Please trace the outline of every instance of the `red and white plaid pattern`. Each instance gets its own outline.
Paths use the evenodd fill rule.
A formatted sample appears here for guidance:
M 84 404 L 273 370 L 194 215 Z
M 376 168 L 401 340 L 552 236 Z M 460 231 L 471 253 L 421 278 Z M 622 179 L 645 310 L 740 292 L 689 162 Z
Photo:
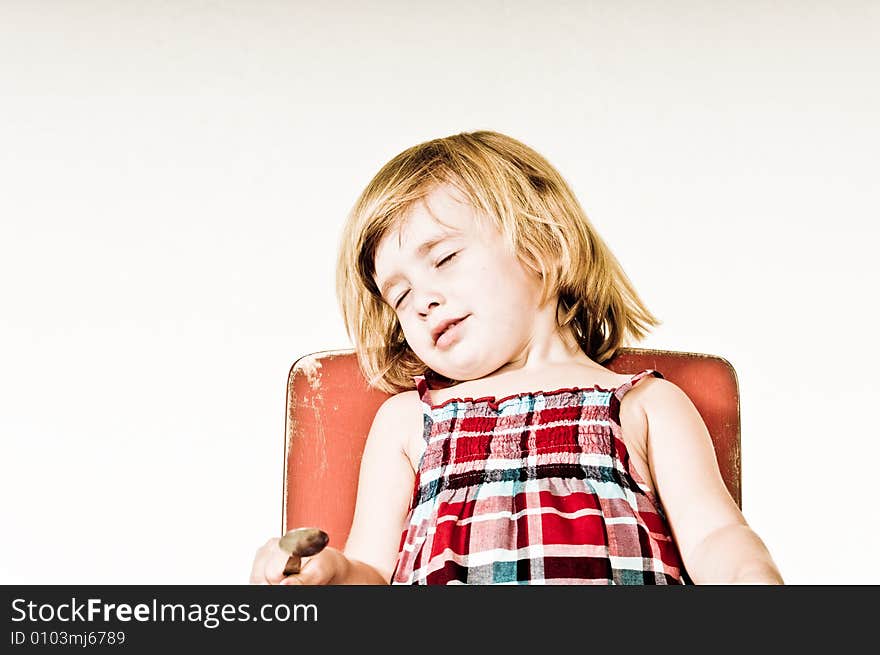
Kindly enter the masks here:
M 619 404 L 625 393 L 646 375 L 662 376 L 658 371 L 644 370 L 616 389 L 574 388 L 519 394 L 503 398 L 454 398 L 434 407 L 424 375 L 414 378 L 422 400 L 427 445 L 417 475 L 406 529 L 403 533 L 392 584 L 677 584 L 689 582 L 660 504 L 629 463 L 629 456 L 620 435 Z

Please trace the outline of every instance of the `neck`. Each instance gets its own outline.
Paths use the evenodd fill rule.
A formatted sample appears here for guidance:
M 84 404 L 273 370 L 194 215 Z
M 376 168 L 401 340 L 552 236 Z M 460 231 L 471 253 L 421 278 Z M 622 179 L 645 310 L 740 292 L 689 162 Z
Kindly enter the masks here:
M 606 370 L 588 357 L 580 348 L 570 326 L 560 328 L 557 323 L 556 300 L 546 305 L 537 313 L 531 338 L 511 360 L 485 377 L 494 377 L 517 371 L 531 373 L 549 368 L 564 366 L 579 365 L 602 370 Z

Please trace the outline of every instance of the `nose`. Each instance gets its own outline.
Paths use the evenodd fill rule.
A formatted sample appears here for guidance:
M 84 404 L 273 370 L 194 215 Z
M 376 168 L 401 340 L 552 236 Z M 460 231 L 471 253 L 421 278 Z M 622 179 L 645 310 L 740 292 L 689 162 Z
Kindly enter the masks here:
M 415 307 L 418 313 L 423 317 L 427 318 L 434 309 L 441 304 L 442 299 L 439 293 L 435 291 L 427 291 L 423 292 L 417 292 L 415 300 Z

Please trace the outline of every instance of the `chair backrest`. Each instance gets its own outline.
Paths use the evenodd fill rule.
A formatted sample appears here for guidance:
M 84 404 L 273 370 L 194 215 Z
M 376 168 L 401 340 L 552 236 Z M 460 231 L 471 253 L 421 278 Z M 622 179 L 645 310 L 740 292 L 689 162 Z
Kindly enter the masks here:
M 298 359 L 291 367 L 288 380 L 284 459 L 282 533 L 296 527 L 313 526 L 322 528 L 336 547 L 342 548 L 347 539 L 354 511 L 360 462 L 366 438 L 377 409 L 389 395 L 367 386 L 353 350 L 319 351 Z M 648 368 L 657 370 L 686 393 L 699 411 L 711 435 L 722 476 L 735 502 L 741 506 L 740 432 L 739 395 L 736 373 L 728 361 L 718 356 L 661 350 L 624 348 L 605 366 L 618 373 L 635 373 Z

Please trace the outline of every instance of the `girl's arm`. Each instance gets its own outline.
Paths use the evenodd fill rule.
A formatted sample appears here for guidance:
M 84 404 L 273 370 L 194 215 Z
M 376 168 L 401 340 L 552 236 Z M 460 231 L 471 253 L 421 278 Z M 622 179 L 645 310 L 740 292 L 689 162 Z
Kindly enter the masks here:
M 389 584 L 397 557 L 405 519 L 409 510 L 415 475 L 405 448 L 409 437 L 413 432 L 420 434 L 423 429 L 421 407 L 416 391 L 408 391 L 391 396 L 381 405 L 374 418 L 361 461 L 356 504 L 351 530 L 343 553 L 351 564 L 350 579 L 339 583 L 358 583 Z
M 390 397 L 377 410 L 365 446 L 360 468 L 356 506 L 351 530 L 344 551 L 329 546 L 316 555 L 303 558 L 300 573 L 284 577 L 283 570 L 289 555 L 278 547 L 279 538 L 270 539 L 256 552 L 249 582 L 255 584 L 314 585 L 337 584 L 389 584 L 392 573 L 414 482 L 414 472 L 405 451 L 406 438 L 415 430 L 420 434 L 422 429 L 421 407 L 416 391 L 410 391 Z
M 661 379 L 647 379 L 630 391 L 645 412 L 648 427 L 647 456 L 659 499 L 662 504 L 687 572 L 696 584 L 749 583 L 782 584 L 783 580 L 766 546 L 750 527 L 726 488 L 719 469 L 711 437 L 699 413 L 685 393 L 671 382 Z

